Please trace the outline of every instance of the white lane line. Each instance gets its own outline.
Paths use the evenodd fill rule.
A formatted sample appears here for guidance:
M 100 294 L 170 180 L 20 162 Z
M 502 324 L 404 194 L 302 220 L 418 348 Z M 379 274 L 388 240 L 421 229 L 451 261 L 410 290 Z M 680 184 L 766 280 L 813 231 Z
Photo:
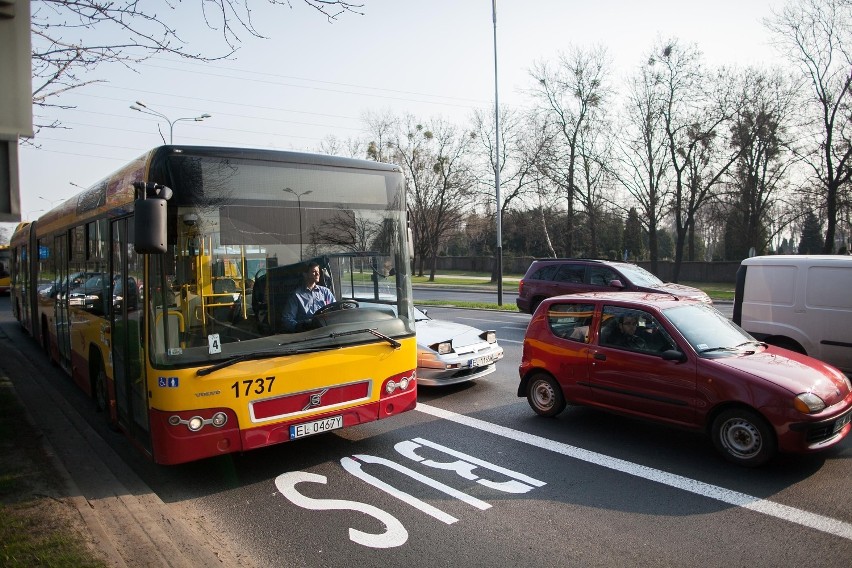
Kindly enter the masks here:
M 852 541 L 852 524 L 840 520 L 788 506 L 670 473 L 551 440 L 535 435 L 529 434 L 418 402 L 415 410 L 513 440 L 617 471 L 666 485 L 705 497 L 748 509 Z
M 501 337 L 498 339 L 498 343 L 508 342 L 520 344 L 523 344 L 523 341 L 519 340 L 512 340 Z

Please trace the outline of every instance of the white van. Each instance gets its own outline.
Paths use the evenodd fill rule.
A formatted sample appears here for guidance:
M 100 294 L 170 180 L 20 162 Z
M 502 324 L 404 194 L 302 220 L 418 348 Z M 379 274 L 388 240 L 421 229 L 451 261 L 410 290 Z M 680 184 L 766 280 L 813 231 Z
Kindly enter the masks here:
M 733 320 L 753 336 L 768 343 L 803 353 L 838 367 L 847 374 L 852 373 L 852 257 L 837 255 L 779 255 L 754 257 L 743 260 L 737 274 Z

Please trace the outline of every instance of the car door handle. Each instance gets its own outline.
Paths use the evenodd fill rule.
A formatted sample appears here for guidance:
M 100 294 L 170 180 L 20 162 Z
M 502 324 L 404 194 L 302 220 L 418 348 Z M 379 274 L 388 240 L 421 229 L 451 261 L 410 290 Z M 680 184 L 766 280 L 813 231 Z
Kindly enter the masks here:
M 595 353 L 593 357 L 597 360 L 604 361 L 607 359 L 606 355 L 602 353 Z

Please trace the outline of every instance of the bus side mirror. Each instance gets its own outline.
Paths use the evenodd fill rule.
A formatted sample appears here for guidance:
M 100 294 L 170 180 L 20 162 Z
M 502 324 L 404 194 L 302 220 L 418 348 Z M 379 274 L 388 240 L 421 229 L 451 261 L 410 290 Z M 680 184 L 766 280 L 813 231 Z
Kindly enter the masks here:
M 134 229 L 135 251 L 140 254 L 152 254 L 163 253 L 167 252 L 166 241 L 166 221 L 167 215 L 166 200 L 153 198 L 147 199 L 136 199 L 135 204 Z
M 172 195 L 171 189 L 160 184 L 141 182 L 134 182 L 134 187 L 139 197 L 135 200 L 134 231 L 135 251 L 140 254 L 155 254 L 167 252 L 167 201 Z

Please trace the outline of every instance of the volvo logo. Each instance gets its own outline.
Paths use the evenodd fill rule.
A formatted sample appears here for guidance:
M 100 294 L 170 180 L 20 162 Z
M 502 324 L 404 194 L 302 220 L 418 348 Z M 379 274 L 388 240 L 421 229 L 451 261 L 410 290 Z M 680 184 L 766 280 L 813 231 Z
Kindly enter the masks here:
M 322 402 L 321 399 L 324 394 L 328 392 L 328 388 L 323 389 L 323 390 L 316 393 L 312 393 L 309 397 L 309 401 L 307 405 L 303 409 L 304 412 L 312 408 L 321 406 Z

